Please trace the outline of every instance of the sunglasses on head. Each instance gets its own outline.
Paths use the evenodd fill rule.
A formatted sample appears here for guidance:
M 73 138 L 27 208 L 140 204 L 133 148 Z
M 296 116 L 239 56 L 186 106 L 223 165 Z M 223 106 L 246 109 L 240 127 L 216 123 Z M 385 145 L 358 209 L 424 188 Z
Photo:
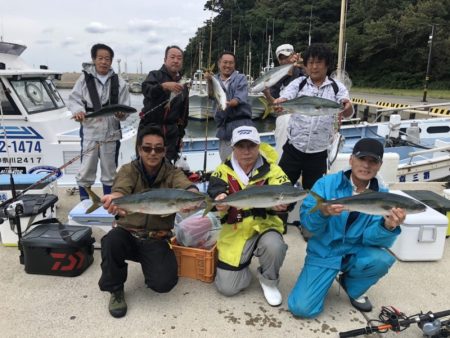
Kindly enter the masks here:
M 165 151 L 165 147 L 163 146 L 158 146 L 154 147 L 148 146 L 141 146 L 142 151 L 146 153 L 151 153 L 153 150 L 156 154 L 160 154 L 164 152 Z

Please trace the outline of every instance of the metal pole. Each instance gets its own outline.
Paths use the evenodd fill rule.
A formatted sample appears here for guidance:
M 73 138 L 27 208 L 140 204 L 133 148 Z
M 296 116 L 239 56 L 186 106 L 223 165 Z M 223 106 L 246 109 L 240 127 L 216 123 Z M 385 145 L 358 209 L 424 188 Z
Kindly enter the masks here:
M 345 37 L 346 15 L 346 0 L 342 0 L 341 3 L 340 25 L 339 34 L 338 55 L 337 72 L 337 79 L 341 81 L 342 81 L 341 72 L 342 74 L 343 66 L 344 45 Z
M 433 23 L 432 25 L 431 24 L 432 28 L 431 34 L 429 37 L 428 43 L 429 45 L 429 52 L 428 57 L 426 74 L 424 86 L 424 90 L 422 102 L 427 102 L 426 97 L 427 99 L 427 93 L 429 77 L 431 65 L 432 48 L 434 32 L 435 25 Z

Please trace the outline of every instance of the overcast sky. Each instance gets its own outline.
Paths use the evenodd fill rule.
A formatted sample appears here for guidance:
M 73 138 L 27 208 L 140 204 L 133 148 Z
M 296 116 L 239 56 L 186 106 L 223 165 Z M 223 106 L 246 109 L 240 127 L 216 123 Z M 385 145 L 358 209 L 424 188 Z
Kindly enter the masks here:
M 117 60 L 121 59 L 121 69 L 123 72 L 126 60 L 128 72 L 134 73 L 140 70 L 141 60 L 144 73 L 160 67 L 163 62 L 165 46 L 173 44 L 179 45 L 182 49 L 187 45 L 189 38 L 193 37 L 198 27 L 203 26 L 204 21 L 211 17 L 211 13 L 202 9 L 207 0 L 38 0 L 0 0 L 0 33 L 4 41 L 24 44 L 28 47 L 22 56 L 29 64 L 37 67 L 42 64 L 46 64 L 52 69 L 65 72 L 80 71 L 82 62 L 90 61 L 90 49 L 93 44 L 101 42 L 111 46 L 115 53 L 113 68 L 117 71 Z

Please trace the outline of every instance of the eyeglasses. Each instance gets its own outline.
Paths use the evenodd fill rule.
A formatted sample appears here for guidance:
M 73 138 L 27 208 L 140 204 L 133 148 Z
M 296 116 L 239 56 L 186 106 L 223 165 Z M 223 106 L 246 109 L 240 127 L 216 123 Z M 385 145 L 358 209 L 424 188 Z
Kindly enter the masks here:
M 141 150 L 146 153 L 150 154 L 153 150 L 156 154 L 160 154 L 164 152 L 165 151 L 165 147 L 161 146 L 152 147 L 150 146 L 141 146 Z

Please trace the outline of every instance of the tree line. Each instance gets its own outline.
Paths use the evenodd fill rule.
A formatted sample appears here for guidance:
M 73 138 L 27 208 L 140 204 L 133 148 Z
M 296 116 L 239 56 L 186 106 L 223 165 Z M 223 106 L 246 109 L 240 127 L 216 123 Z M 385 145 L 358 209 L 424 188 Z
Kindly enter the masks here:
M 421 88 L 424 83 L 428 61 L 430 60 L 429 87 L 437 89 L 450 89 L 450 0 L 347 0 L 346 6 L 345 39 L 345 69 L 356 86 L 365 87 L 408 88 Z M 267 64 L 268 55 L 273 57 L 268 61 L 277 65 L 274 53 L 276 46 L 285 43 L 291 43 L 299 53 L 307 48 L 309 41 L 327 43 L 335 52 L 336 57 L 332 69 L 336 66 L 337 58 L 341 5 L 341 1 L 333 0 L 207 0 L 203 8 L 213 13 L 212 19 L 204 23 L 190 40 L 185 51 L 185 73 L 190 77 L 199 67 L 199 61 L 202 61 L 202 68 L 215 63 L 220 52 L 225 50 L 234 51 L 237 56 L 237 69 L 256 78 Z M 272 47 L 268 53 L 269 39 Z M 434 33 L 431 39 L 432 28 Z

